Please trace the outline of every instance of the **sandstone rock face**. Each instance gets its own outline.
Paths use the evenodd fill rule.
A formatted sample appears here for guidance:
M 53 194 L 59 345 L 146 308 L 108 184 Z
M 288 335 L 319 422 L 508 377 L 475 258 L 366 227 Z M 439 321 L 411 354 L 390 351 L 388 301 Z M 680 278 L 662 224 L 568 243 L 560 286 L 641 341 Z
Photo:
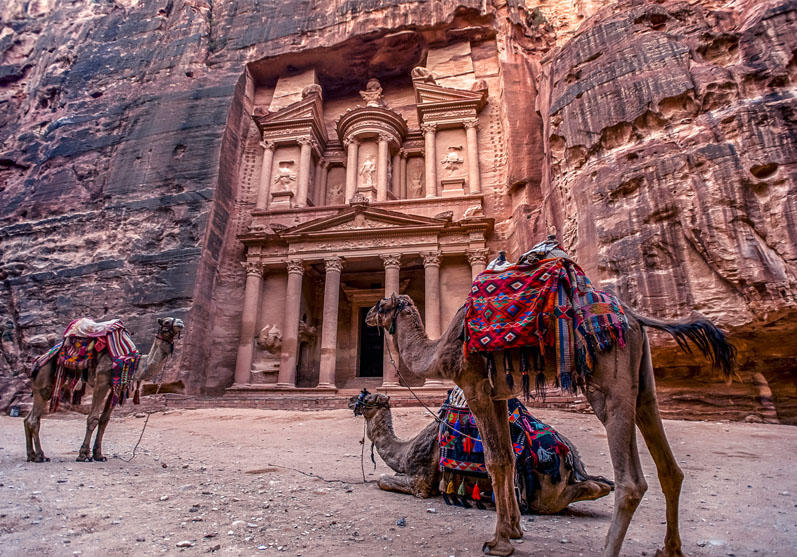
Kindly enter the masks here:
M 664 317 L 685 316 L 694 308 L 729 328 L 739 349 L 741 369 L 760 369 L 773 382 L 793 383 L 797 344 L 791 332 L 797 309 L 797 182 L 794 82 L 797 75 L 794 1 L 767 1 L 724 4 L 709 2 L 619 2 L 600 11 L 569 40 L 550 55 L 541 84 L 540 109 L 544 116 L 547 171 L 543 173 L 543 194 L 547 201 L 535 224 L 538 231 L 555 226 L 570 250 L 589 272 L 615 288 L 628 302 L 648 313 Z M 670 350 L 660 351 L 657 364 L 685 377 L 685 359 Z
M 30 2 L 7 0 L 0 21 L 0 375 L 15 373 L 76 315 L 124 319 L 142 349 L 147 349 L 156 315 L 185 318 L 188 327 L 170 374 L 180 375 L 190 391 L 220 392 L 231 383 L 241 320 L 243 246 L 235 238 L 246 227 L 253 200 L 255 138 L 247 97 L 246 64 L 314 57 L 349 81 L 366 80 L 425 59 L 429 43 L 441 45 L 468 37 L 497 43 L 498 60 L 473 54 L 474 67 L 499 85 L 501 98 L 490 107 L 498 154 L 485 171 L 494 187 L 485 195 L 504 220 L 497 219 L 492 247 L 503 246 L 513 255 L 555 229 L 571 252 L 595 279 L 614 286 L 635 308 L 658 317 L 682 316 L 697 308 L 734 332 L 744 370 L 763 372 L 781 408 L 795 400 L 793 368 L 797 359 L 793 320 L 797 316 L 794 85 L 797 74 L 794 0 L 676 2 L 539 2 L 465 0 L 433 2 L 376 1 L 274 2 L 266 6 L 198 0 L 118 0 L 112 3 Z M 656 362 L 674 405 L 698 369 L 657 338 Z

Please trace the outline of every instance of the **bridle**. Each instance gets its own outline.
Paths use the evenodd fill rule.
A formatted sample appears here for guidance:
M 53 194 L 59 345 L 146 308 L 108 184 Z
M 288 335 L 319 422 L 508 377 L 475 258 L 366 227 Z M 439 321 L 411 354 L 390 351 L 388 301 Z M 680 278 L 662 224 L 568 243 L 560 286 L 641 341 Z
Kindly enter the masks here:
M 364 388 L 358 396 L 353 408 L 355 417 L 356 416 L 362 415 L 364 409 L 370 408 L 387 407 L 389 403 L 386 401 L 381 401 L 377 399 L 376 401 L 368 401 L 366 398 L 372 394 Z
M 168 344 L 170 348 L 169 352 L 172 353 L 174 349 L 174 340 L 181 337 L 182 327 L 175 327 L 175 323 L 179 320 L 170 318 L 160 324 L 156 338 Z
M 380 322 L 379 326 L 387 331 L 390 335 L 394 335 L 396 331 L 396 327 L 397 317 L 400 312 L 404 309 L 410 305 L 406 301 L 400 300 L 392 310 L 392 317 L 390 327 L 386 327 Z M 378 310 L 378 312 L 381 316 L 382 312 Z

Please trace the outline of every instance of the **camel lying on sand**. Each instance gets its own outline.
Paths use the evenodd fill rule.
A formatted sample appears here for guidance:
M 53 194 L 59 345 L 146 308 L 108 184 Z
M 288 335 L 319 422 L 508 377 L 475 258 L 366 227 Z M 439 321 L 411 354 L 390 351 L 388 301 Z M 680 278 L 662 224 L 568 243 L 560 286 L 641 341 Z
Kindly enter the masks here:
M 371 394 L 364 390 L 362 394 L 351 398 L 348 405 L 356 414 L 361 413 L 367 421 L 367 436 L 374 444 L 378 453 L 385 463 L 395 471 L 395 475 L 381 475 L 377 485 L 384 490 L 410 494 L 424 499 L 439 494 L 438 486 L 442 475 L 440 468 L 440 448 L 438 440 L 438 424 L 434 420 L 412 439 L 404 441 L 397 438 L 393 429 L 389 397 L 381 394 Z M 560 459 L 559 482 L 553 483 L 550 476 L 534 471 L 539 489 L 534 489 L 531 499 L 521 494 L 525 500 L 529 511 L 538 514 L 554 514 L 564 509 L 572 502 L 597 499 L 606 495 L 613 489 L 613 483 L 602 477 L 588 475 L 574 445 L 560 435 L 572 453 L 572 465 L 564 459 Z
M 92 404 L 87 419 L 86 433 L 77 458 L 78 462 L 107 461 L 102 452 L 102 439 L 114 406 L 112 387 L 113 371 L 111 357 L 107 349 L 98 354 L 96 366 L 88 368 L 87 382 L 93 389 Z M 52 396 L 60 397 L 61 393 L 53 393 L 56 374 L 56 364 L 57 356 L 53 356 L 36 371 L 32 379 L 33 406 L 24 421 L 27 452 L 27 460 L 33 462 L 44 462 L 50 460 L 44 454 L 39 437 L 40 421 Z M 163 368 L 167 360 L 173 354 L 174 340 L 184 328 L 183 320 L 170 317 L 158 319 L 158 330 L 148 355 L 142 355 L 131 381 L 137 385 L 142 381 L 154 378 Z M 93 448 L 90 455 L 90 444 L 95 427 L 97 432 Z

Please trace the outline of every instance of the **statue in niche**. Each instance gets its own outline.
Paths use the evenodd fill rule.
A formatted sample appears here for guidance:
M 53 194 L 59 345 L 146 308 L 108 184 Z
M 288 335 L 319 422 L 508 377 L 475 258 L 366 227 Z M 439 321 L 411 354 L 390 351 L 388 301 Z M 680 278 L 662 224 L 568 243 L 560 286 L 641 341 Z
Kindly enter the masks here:
M 282 337 L 280 329 L 275 325 L 267 325 L 260 330 L 256 337 L 256 343 L 261 349 L 271 354 L 279 354 L 282 343 Z
M 461 152 L 463 148 L 461 145 L 457 146 L 448 146 L 448 152 L 445 157 L 441 160 L 441 164 L 447 171 L 449 176 L 451 176 L 464 164 L 464 159 L 460 156 L 459 152 Z
M 373 157 L 369 157 L 364 161 L 359 173 L 363 180 L 363 186 L 368 187 L 375 187 L 375 181 L 376 165 Z
M 372 78 L 368 82 L 364 91 L 359 91 L 359 93 L 366 102 L 366 107 L 384 107 L 385 105 L 382 95 L 383 90 L 380 83 L 377 79 Z
M 331 184 L 328 188 L 327 200 L 328 204 L 334 204 L 342 202 L 343 192 L 344 186 L 340 182 L 335 184 Z
M 295 161 L 291 160 L 284 160 L 278 162 L 278 171 L 273 181 L 273 182 L 277 187 L 277 191 L 289 191 L 296 178 L 293 168 L 295 165 Z
M 409 190 L 410 198 L 419 198 L 423 196 L 423 192 L 425 179 L 424 168 L 420 165 L 418 165 L 413 168 L 415 170 L 409 178 Z

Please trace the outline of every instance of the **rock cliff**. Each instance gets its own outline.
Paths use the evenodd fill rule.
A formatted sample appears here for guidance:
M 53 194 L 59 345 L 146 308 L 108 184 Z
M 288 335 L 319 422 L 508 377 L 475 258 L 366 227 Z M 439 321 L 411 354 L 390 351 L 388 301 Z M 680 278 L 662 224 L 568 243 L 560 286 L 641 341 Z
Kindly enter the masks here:
M 579 2 L 338 0 L 328 2 L 121 0 L 98 3 L 8 0 L 0 21 L 0 332 L 0 375 L 18 372 L 31 352 L 42 347 L 76 315 L 123 318 L 146 349 L 155 317 L 170 314 L 186 319 L 188 327 L 176 367 L 192 391 L 218 392 L 230 383 L 235 354 L 209 357 L 238 332 L 240 305 L 227 303 L 240 294 L 244 276 L 235 235 L 244 220 L 235 196 L 251 108 L 242 105 L 245 64 L 275 56 L 330 50 L 340 61 L 353 52 L 370 52 L 358 65 L 383 72 L 401 49 L 402 33 L 417 32 L 441 42 L 478 28 L 497 37 L 507 149 L 500 192 L 508 218 L 495 226 L 514 254 L 554 228 L 587 271 L 643 311 L 663 317 L 682 316 L 696 308 L 732 331 L 741 353 L 742 371 L 764 373 L 782 409 L 794 401 L 797 236 L 796 149 L 794 84 L 797 77 L 796 1 L 621 1 L 596 10 L 599 2 Z M 665 341 L 656 339 L 658 372 L 676 404 L 697 371 Z M 393 49 L 371 51 L 367 45 L 386 36 Z M 223 314 L 224 330 L 210 329 L 210 314 Z M 752 387 L 736 397 L 755 409 Z

